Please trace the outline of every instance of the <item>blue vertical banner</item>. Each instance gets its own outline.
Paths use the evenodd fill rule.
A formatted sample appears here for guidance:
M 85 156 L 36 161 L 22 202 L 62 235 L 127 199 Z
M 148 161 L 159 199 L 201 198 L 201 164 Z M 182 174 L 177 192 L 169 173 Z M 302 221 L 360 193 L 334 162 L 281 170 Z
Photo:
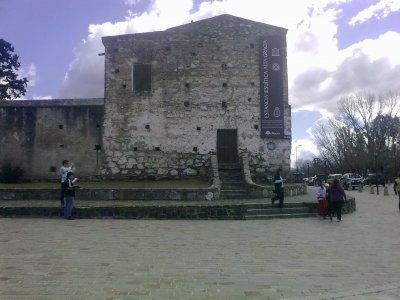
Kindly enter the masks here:
M 266 37 L 261 37 L 259 42 L 260 56 L 260 94 L 261 130 L 260 130 L 262 138 L 284 138 L 284 123 L 283 78 L 283 57 L 282 59 L 283 52 L 282 48 L 283 44 L 282 36 L 268 36 Z

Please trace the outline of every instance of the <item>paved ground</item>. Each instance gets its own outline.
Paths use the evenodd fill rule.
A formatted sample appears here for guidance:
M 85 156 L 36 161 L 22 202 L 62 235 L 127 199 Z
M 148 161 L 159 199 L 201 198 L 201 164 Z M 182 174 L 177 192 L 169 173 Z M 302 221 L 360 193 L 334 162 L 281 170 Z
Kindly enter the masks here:
M 60 219 L 0 219 L 0 299 L 312 299 L 379 300 L 400 299 L 400 218 L 396 196 L 371 195 L 368 188 L 363 193 L 351 192 L 357 199 L 357 212 L 344 217 L 341 223 L 312 219 L 297 219 L 258 221 L 165 221 L 143 220 L 79 220 L 67 221 Z

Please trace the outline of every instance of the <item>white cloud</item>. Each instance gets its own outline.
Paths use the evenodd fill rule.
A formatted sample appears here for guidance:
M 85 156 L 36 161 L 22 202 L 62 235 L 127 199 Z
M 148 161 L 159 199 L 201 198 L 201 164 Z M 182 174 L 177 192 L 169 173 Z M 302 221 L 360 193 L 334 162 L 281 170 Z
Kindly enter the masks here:
M 295 141 L 292 143 L 291 156 L 291 167 L 294 168 L 296 167 L 296 157 L 298 162 L 301 160 L 312 160 L 313 158 L 318 156 L 318 150 L 316 146 L 311 138 L 307 138 L 305 139 L 299 139 Z
M 33 96 L 33 100 L 48 100 L 53 99 L 52 96 Z
M 124 4 L 129 6 L 133 6 L 141 2 L 141 0 L 124 0 Z
M 28 80 L 28 88 L 32 86 L 35 86 L 36 84 L 39 80 L 37 73 L 37 69 L 35 65 L 33 64 L 28 65 L 30 66 L 24 67 L 24 66 L 19 69 L 19 74 L 17 75 L 21 78 L 26 77 Z
M 367 39 L 340 51 L 334 43 L 325 45 L 324 51 L 316 51 L 312 49 L 305 52 L 296 51 L 297 47 L 289 39 L 290 49 L 289 57 L 290 99 L 295 109 L 319 110 L 324 109 L 334 112 L 337 107 L 337 102 L 341 97 L 358 92 L 366 92 L 381 93 L 391 90 L 400 91 L 400 83 L 396 78 L 400 77 L 400 37 L 400 33 L 392 32 L 387 32 L 375 39 Z M 334 34 L 330 37 L 334 40 Z M 311 32 L 315 30 L 310 27 Z
M 350 20 L 348 24 L 353 26 L 359 24 L 361 24 L 375 18 L 376 19 L 382 19 L 388 16 L 389 14 L 400 10 L 400 0 L 381 0 L 376 4 L 372 5 L 369 7 L 361 11 L 355 16 Z

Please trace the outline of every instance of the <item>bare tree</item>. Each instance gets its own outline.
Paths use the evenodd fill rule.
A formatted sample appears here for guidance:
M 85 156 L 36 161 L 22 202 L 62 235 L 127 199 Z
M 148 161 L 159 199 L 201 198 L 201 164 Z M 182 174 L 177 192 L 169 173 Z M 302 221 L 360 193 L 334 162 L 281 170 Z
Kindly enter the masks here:
M 315 142 L 320 150 L 321 157 L 328 162 L 331 169 L 343 172 L 349 171 L 366 173 L 368 169 L 375 169 L 374 165 L 375 157 L 379 158 L 380 166 L 391 173 L 397 172 L 395 165 L 399 155 L 400 131 L 400 97 L 398 93 L 393 92 L 389 92 L 378 96 L 373 94 L 359 94 L 345 97 L 340 100 L 338 107 L 339 113 L 337 117 L 328 119 L 327 121 L 316 125 L 313 132 Z

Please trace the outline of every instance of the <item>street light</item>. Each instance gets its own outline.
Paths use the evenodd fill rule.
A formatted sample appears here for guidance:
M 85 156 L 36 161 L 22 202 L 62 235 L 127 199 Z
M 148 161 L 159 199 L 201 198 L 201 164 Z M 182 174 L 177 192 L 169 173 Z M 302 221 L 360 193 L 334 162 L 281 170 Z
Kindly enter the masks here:
M 298 145 L 295 147 L 296 151 L 295 149 L 296 153 L 296 157 L 295 161 L 296 169 L 298 172 L 297 159 L 297 148 L 302 146 L 303 145 Z
M 374 155 L 375 163 L 375 171 L 376 179 L 375 177 L 376 183 L 377 195 L 379 195 L 378 179 L 378 172 L 377 159 L 378 155 L 375 151 Z

